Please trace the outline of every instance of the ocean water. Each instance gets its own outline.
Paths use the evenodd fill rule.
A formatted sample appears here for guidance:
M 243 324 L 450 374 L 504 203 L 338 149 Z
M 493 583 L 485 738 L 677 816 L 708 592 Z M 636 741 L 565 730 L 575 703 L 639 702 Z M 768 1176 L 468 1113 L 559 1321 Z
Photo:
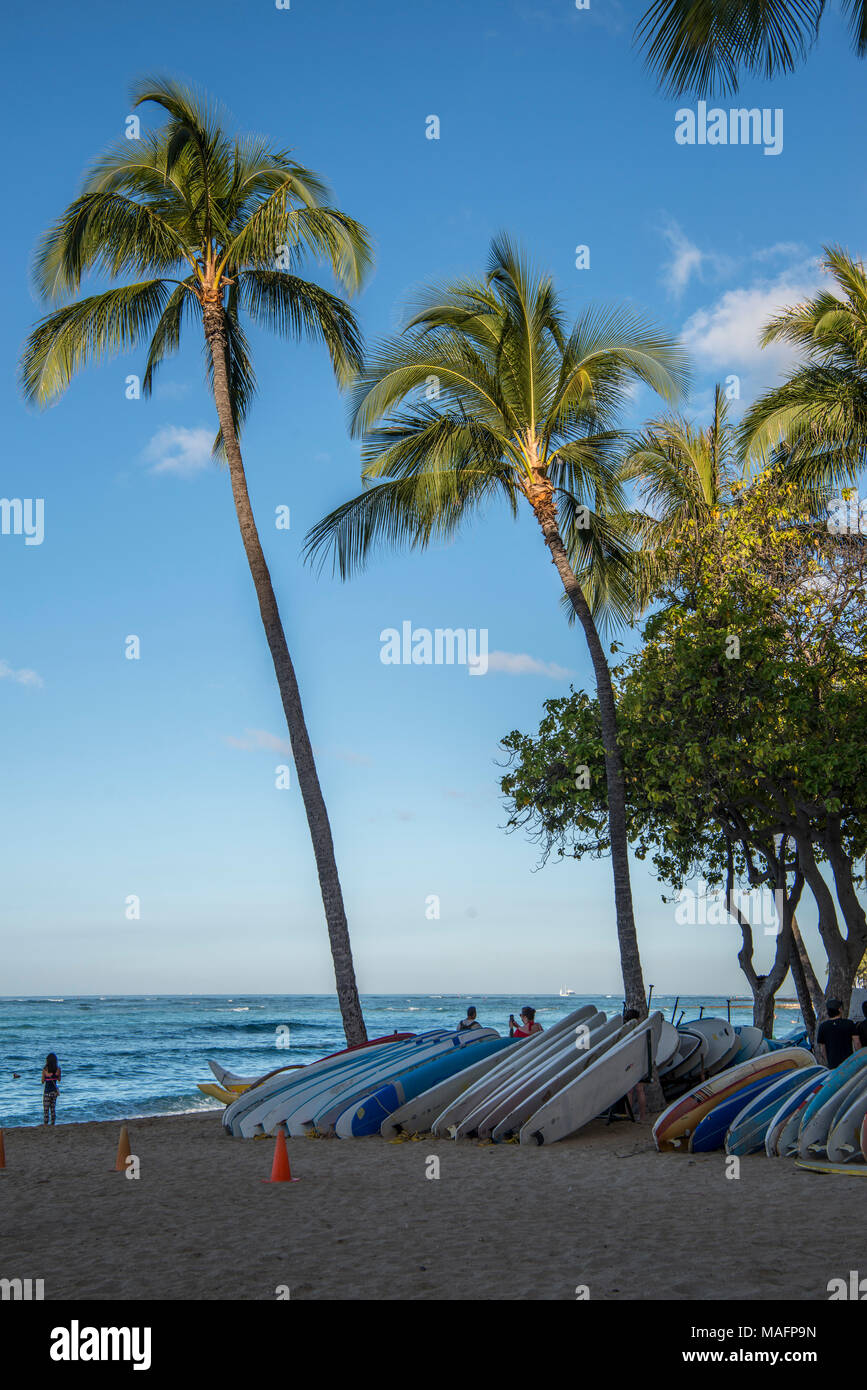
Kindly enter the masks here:
M 337 1003 L 333 996 L 182 996 L 0 998 L 0 1127 L 42 1123 L 41 1070 L 49 1050 L 57 1053 L 63 1074 L 57 1109 L 57 1122 L 79 1122 L 222 1108 L 196 1090 L 196 1082 L 214 1079 L 206 1063 L 211 1056 L 239 1075 L 259 1075 L 291 1062 L 306 1063 L 346 1046 Z M 554 996 L 452 995 L 366 996 L 362 1001 L 369 1037 L 457 1025 L 470 1003 L 476 1003 L 481 1023 L 507 1033 L 509 1012 L 518 1015 L 523 1004 L 534 1006 L 543 1028 L 588 1002 L 609 1015 L 622 1012 L 622 996 Z M 680 997 L 676 1019 L 710 1014 L 727 1017 L 729 1007 L 724 997 Z M 785 1036 L 801 1024 L 799 1010 L 778 1007 L 774 1035 Z M 751 1023 L 752 1007 L 743 1001 L 729 1005 L 732 1023 Z M 653 996 L 653 1004 L 671 1018 L 675 997 Z

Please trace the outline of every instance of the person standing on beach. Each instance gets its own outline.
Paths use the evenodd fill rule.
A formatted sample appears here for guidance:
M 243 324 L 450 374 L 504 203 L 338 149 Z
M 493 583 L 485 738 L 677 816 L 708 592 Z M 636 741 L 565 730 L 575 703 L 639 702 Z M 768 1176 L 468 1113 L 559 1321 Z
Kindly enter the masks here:
M 477 1010 L 475 1006 L 469 1006 L 467 1010 L 467 1016 L 458 1024 L 458 1031 L 463 1031 L 480 1028 L 481 1026 L 477 1019 Z
M 61 1075 L 61 1071 L 56 1054 L 49 1052 L 42 1072 L 44 1125 L 55 1125 L 55 1109 Z
M 867 1049 L 867 1002 L 863 1002 L 861 1007 L 863 1016 L 861 1021 L 856 1025 L 855 1034 L 857 1050 Z
M 542 1025 L 535 1021 L 535 1009 L 526 1005 L 521 1011 L 521 1024 L 517 1023 L 513 1014 L 509 1018 L 509 1028 L 510 1036 L 521 1038 L 543 1031 Z
M 828 1016 L 820 1025 L 816 1034 L 816 1052 L 820 1061 L 824 1060 L 826 1066 L 831 1069 L 835 1068 L 853 1054 L 853 1039 L 856 1033 L 856 1025 L 851 1019 L 841 1017 L 842 1005 L 838 999 L 831 999 L 827 1001 Z

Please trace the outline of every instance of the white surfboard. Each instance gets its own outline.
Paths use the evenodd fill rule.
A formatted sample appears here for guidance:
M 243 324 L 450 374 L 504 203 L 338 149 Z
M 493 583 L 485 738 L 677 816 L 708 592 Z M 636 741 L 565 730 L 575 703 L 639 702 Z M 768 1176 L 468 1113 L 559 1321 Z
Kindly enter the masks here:
M 380 1132 L 383 1138 L 391 1139 L 403 1133 L 411 1134 L 428 1132 L 432 1123 L 444 1108 L 489 1072 L 503 1060 L 503 1053 L 494 1053 L 448 1078 L 411 1100 L 387 1117 L 383 1122 Z M 509 1051 L 522 1045 L 520 1041 L 511 1044 L 503 1051 Z
M 445 1136 L 468 1115 L 477 1108 L 485 1097 L 499 1089 L 507 1077 L 516 1077 L 526 1067 L 532 1066 L 555 1046 L 559 1046 L 559 1038 L 581 1026 L 597 1012 L 591 1004 L 575 1011 L 543 1033 L 532 1035 L 520 1043 L 518 1048 L 508 1048 L 508 1054 L 500 1064 L 473 1086 L 469 1088 L 444 1109 L 431 1125 L 431 1132 L 436 1136 Z
M 842 1103 L 832 1122 L 827 1139 L 827 1160 L 831 1163 L 864 1162 L 860 1141 L 861 1130 L 867 1111 L 867 1077 L 864 1077 L 862 1087 Z
M 342 1076 L 324 1078 L 323 1083 L 274 1104 L 261 1118 L 263 1132 L 272 1133 L 281 1125 L 290 1136 L 302 1137 L 312 1130 L 322 1133 L 331 1133 L 333 1122 L 355 1100 L 371 1094 L 393 1077 L 415 1067 L 427 1064 L 450 1053 L 456 1048 L 469 1051 L 476 1043 L 501 1036 L 492 1028 L 451 1033 L 412 1055 L 397 1060 L 384 1058 L 380 1064 L 365 1071 Z
M 574 1058 L 580 1048 L 584 1052 L 593 1047 L 601 1028 L 606 1024 L 605 1014 L 598 1014 L 586 1021 L 587 1032 L 582 1031 L 578 1037 L 569 1032 L 561 1036 L 560 1045 L 531 1067 L 522 1071 L 519 1076 L 506 1082 L 496 1095 L 490 1097 L 456 1129 L 454 1137 L 461 1138 L 476 1133 L 481 1138 L 485 1138 L 516 1101 L 535 1090 L 542 1080 L 556 1074 Z
M 854 1054 L 839 1068 L 831 1069 L 821 1089 L 813 1099 L 804 1115 L 798 1137 L 798 1156 L 805 1161 L 825 1156 L 829 1130 L 844 1101 L 851 1102 L 859 1094 L 867 1076 L 867 1051 L 862 1060 L 856 1064 L 855 1059 L 861 1054 Z
M 478 1133 L 489 1133 L 495 1142 L 500 1142 L 518 1133 L 526 1121 L 579 1074 L 597 1061 L 633 1029 L 616 1017 L 596 1034 L 592 1048 L 582 1054 L 576 1052 L 563 1068 L 531 1093 L 520 1098 L 492 1129 L 487 1123 Z
M 562 1089 L 525 1122 L 520 1131 L 520 1143 L 525 1144 L 539 1144 L 556 1142 L 569 1136 L 610 1107 L 650 1073 L 663 1022 L 662 1014 L 656 1011 Z

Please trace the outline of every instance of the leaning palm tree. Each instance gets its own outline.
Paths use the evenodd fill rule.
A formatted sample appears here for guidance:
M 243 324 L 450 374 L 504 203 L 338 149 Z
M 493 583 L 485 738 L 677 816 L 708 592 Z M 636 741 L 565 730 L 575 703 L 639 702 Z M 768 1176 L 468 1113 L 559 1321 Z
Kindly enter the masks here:
M 680 391 L 685 374 L 682 354 L 674 343 L 626 309 L 586 312 L 570 330 L 550 278 L 537 276 L 504 236 L 493 242 L 486 276 L 424 291 L 404 332 L 378 348 L 354 386 L 352 429 L 363 437 L 364 491 L 332 512 L 309 532 L 307 554 L 322 559 L 330 552 L 342 578 L 362 566 L 379 543 L 421 547 L 454 534 L 472 514 L 497 498 L 504 499 L 514 516 L 522 503 L 532 510 L 566 594 L 586 637 L 598 689 L 607 778 L 617 926 L 627 1004 L 646 1014 L 646 1003 L 633 914 L 627 851 L 624 781 L 611 676 L 580 572 L 591 566 L 592 557 L 629 556 L 630 539 L 618 537 L 618 517 L 625 512 L 617 480 L 617 421 L 630 388 L 638 379 L 670 399 Z
M 654 0 L 636 25 L 635 38 L 645 50 L 647 64 L 656 74 L 663 89 L 674 96 L 689 92 L 701 97 L 715 92 L 723 96 L 738 91 L 741 69 L 752 75 L 768 78 L 794 69 L 805 57 L 817 36 L 827 0 Z M 859 57 L 867 55 L 867 0 L 839 0 L 841 10 L 848 18 L 854 48 Z
M 722 517 L 732 501 L 732 485 L 744 475 L 738 436 L 728 417 L 728 402 L 721 386 L 715 386 L 713 412 L 709 426 L 698 429 L 681 415 L 671 415 L 649 422 L 640 433 L 631 439 L 624 453 L 621 478 L 624 483 L 635 481 L 644 511 L 633 513 L 634 533 L 639 544 L 632 558 L 635 608 L 642 611 L 673 575 L 674 543 L 693 534 L 697 540 L 707 521 L 716 514 Z
M 332 838 L 294 669 L 249 498 L 239 436 L 257 386 L 243 316 L 288 338 L 307 337 L 325 344 L 338 380 L 345 381 L 361 364 L 360 338 L 353 316 L 343 300 L 295 273 L 308 254 L 328 262 L 338 282 L 351 290 L 358 286 L 371 258 L 366 233 L 360 225 L 327 203 L 328 193 L 320 178 L 259 137 L 230 137 L 214 108 L 174 80 L 158 79 L 141 82 L 133 93 L 134 104 L 155 103 L 167 117 L 159 130 L 136 141 L 124 140 L 93 163 L 80 194 L 43 238 L 35 263 L 36 286 L 45 297 L 67 301 L 37 323 L 26 344 L 20 369 L 26 397 L 43 405 L 60 396 L 80 367 L 149 342 L 142 391 L 150 394 L 157 369 L 179 346 L 182 327 L 191 321 L 203 331 L 207 370 L 220 426 L 214 449 L 227 463 L 238 521 L 276 674 L 315 855 L 347 1042 L 366 1040 Z M 76 299 L 82 280 L 88 273 L 131 281 Z
M 761 460 L 774 450 L 784 455 L 783 473 L 820 507 L 832 489 L 854 482 L 867 457 L 867 272 L 863 264 L 838 247 L 825 247 L 823 266 L 836 283 L 835 288 L 823 290 L 805 302 L 786 308 L 766 325 L 761 340 L 763 347 L 773 342 L 790 342 L 806 357 L 785 382 L 756 400 L 743 417 L 741 432 L 742 447 L 751 458 Z

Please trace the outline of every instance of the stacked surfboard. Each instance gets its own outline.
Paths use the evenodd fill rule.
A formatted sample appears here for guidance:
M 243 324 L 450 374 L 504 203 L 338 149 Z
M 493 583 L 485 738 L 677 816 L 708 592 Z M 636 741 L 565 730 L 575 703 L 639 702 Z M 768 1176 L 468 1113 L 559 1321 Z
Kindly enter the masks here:
M 649 1074 L 663 1038 L 663 1017 L 657 1012 L 640 1024 L 609 1018 L 587 1005 L 540 1034 L 533 1035 L 473 1078 L 450 1095 L 440 1088 L 418 1097 L 413 1105 L 393 1112 L 381 1128 L 382 1135 L 428 1130 L 440 1137 L 517 1140 L 522 1144 L 549 1144 L 568 1137 L 614 1105 Z
M 800 1166 L 826 1171 L 842 1169 L 867 1176 L 867 1050 L 856 1053 L 832 1071 L 816 1064 L 810 1052 L 797 1046 L 762 1052 L 715 1075 L 676 1099 L 658 1119 L 652 1132 L 659 1151 L 678 1149 L 698 1153 L 724 1149 L 728 1155 L 739 1156 L 760 1152 L 772 1157 L 796 1156 Z

